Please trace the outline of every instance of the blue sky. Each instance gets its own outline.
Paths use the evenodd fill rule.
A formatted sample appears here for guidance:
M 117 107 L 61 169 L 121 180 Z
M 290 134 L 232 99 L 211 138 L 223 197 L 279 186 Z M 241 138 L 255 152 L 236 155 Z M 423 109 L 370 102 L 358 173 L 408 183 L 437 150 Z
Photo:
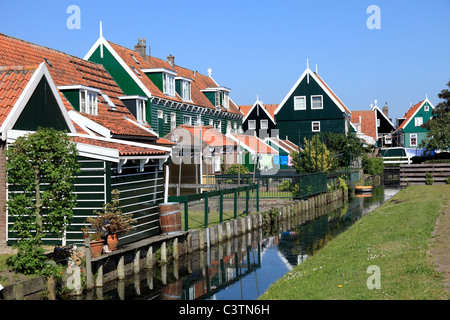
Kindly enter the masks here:
M 130 48 L 134 47 L 139 37 L 145 38 L 153 56 L 164 59 L 170 54 L 174 55 L 176 64 L 207 74 L 207 68 L 212 67 L 212 77 L 221 85 L 231 88 L 231 98 L 238 104 L 253 104 L 257 95 L 265 103 L 280 103 L 304 70 L 307 57 L 312 70 L 317 63 L 319 74 L 350 110 L 366 110 L 376 98 L 380 107 L 387 101 L 392 119 L 402 116 L 410 106 L 424 99 L 426 94 L 435 106 L 440 100 L 436 97 L 450 79 L 450 18 L 450 0 L 389 0 L 318 0 L 314 1 L 292 0 L 181 0 L 161 1 L 139 0 L 122 1 L 110 0 L 58 0 L 48 1 L 0 0 L 0 32 L 78 56 L 83 57 L 99 37 L 99 20 L 103 25 L 103 34 L 106 39 Z M 66 24 L 72 13 L 65 12 L 71 4 L 80 7 L 80 29 L 69 29 Z M 372 13 L 365 12 L 371 4 L 380 7 L 380 29 L 369 29 L 366 24 Z

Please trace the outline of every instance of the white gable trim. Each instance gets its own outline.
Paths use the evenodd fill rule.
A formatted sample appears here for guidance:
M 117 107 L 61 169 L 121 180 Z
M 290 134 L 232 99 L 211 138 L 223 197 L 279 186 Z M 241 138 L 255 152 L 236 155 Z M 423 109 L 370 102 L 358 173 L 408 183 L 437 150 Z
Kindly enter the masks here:
M 241 141 L 236 137 L 232 134 L 231 133 L 227 133 L 226 136 L 227 137 L 231 139 L 239 145 L 237 146 L 240 146 L 247 150 L 248 151 L 253 155 L 257 154 L 256 153 L 256 151 L 252 149 L 247 145 Z
M 123 60 L 117 52 L 116 52 L 105 38 L 101 36 L 91 48 L 88 52 L 83 59 L 88 60 L 92 55 L 94 53 L 98 46 L 105 46 L 108 50 L 122 67 L 135 82 L 139 87 L 147 96 L 149 98 L 153 97 L 152 96 L 152 95 L 148 88 L 144 85 L 135 73 Z
M 422 109 L 425 103 L 428 102 L 428 103 L 434 110 L 434 107 L 432 103 L 426 98 L 419 107 L 410 118 L 405 121 L 407 122 L 403 125 L 402 129 L 406 128 L 409 123 L 416 115 L 418 111 Z
M 275 120 L 269 113 L 266 109 L 262 102 L 258 100 L 256 100 L 256 101 L 247 113 L 242 120 L 243 123 L 245 121 L 252 111 L 256 106 L 258 104 L 260 105 L 261 109 L 265 110 L 264 111 L 272 122 L 275 124 L 276 124 L 276 122 Z
M 59 92 L 53 81 L 53 80 L 44 62 L 43 61 L 35 71 L 30 79 L 13 107 L 6 118 L 0 129 L 2 140 L 7 140 L 7 132 L 12 129 L 14 125 L 18 119 L 42 78 L 45 77 L 47 81 L 59 107 L 65 121 L 71 133 L 76 133 L 76 130 L 70 118 L 62 100 Z
M 384 113 L 384 112 L 381 111 L 377 105 L 374 105 L 371 110 L 373 110 L 377 109 L 382 115 L 389 123 L 393 128 L 395 128 L 394 124 L 391 121 Z
M 276 115 L 281 109 L 289 98 L 290 98 L 294 91 L 303 80 L 306 75 L 311 76 L 315 81 L 328 96 L 338 107 L 343 113 L 347 114 L 347 112 L 343 107 L 339 101 L 333 96 L 337 97 L 331 89 L 327 89 L 323 83 L 317 77 L 314 72 L 313 72 L 308 68 L 307 68 L 300 77 L 283 100 L 275 111 L 274 114 Z
M 71 110 L 69 113 L 70 119 L 79 125 L 83 128 L 87 128 L 107 138 L 111 138 L 111 131 L 105 127 L 85 117 L 79 113 L 75 111 Z

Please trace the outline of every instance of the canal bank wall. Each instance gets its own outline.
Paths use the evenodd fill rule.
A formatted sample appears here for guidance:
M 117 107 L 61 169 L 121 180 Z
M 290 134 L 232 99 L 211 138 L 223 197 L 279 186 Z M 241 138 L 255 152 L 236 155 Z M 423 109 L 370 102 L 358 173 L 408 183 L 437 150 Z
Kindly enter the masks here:
M 313 210 L 332 204 L 339 205 L 348 201 L 349 197 L 348 189 L 338 189 L 333 191 L 312 196 L 307 199 L 293 201 L 278 208 L 274 206 L 269 210 L 267 206 L 265 211 L 218 224 L 204 229 L 198 229 L 157 236 L 122 246 L 112 253 L 104 254 L 97 258 L 91 259 L 89 254 L 83 257 L 86 261 L 84 266 L 85 271 L 78 273 L 74 272 L 64 275 L 63 282 L 66 286 L 75 283 L 85 283 L 88 290 L 97 287 L 102 287 L 112 280 L 124 280 L 129 274 L 138 274 L 143 271 L 168 264 L 177 263 L 187 256 L 203 252 L 217 245 L 221 245 L 234 239 L 241 238 L 260 230 L 273 224 L 287 222 L 305 223 L 313 220 L 325 213 L 325 210 Z M 7 286 L 0 292 L 0 300 L 47 299 L 56 299 L 55 292 L 57 285 L 52 278 L 40 278 L 29 280 Z M 71 294 L 79 295 L 83 293 L 83 288 L 75 288 Z M 79 277 L 78 282 L 74 277 Z

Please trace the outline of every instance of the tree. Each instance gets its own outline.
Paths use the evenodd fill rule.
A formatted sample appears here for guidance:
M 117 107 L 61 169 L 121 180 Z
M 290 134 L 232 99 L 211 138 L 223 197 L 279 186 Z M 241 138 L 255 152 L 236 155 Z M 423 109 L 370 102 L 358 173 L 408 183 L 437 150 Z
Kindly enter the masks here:
M 291 158 L 293 163 L 296 170 L 301 173 L 318 172 L 326 172 L 330 170 L 332 166 L 332 158 L 329 151 L 326 146 L 321 139 L 319 135 L 314 135 L 309 141 L 304 137 L 303 150 L 299 153 L 294 151 L 290 153 Z
M 450 91 L 447 89 L 443 89 L 438 95 L 439 98 L 444 100 L 437 105 L 433 111 L 433 117 L 421 126 L 429 131 L 425 139 L 421 142 L 420 147 L 426 149 L 428 154 L 435 150 L 446 150 L 450 149 Z M 450 89 L 450 81 L 446 84 Z
M 31 273 L 43 268 L 46 259 L 41 248 L 42 238 L 49 234 L 53 234 L 60 238 L 73 215 L 72 211 L 76 202 L 73 183 L 75 175 L 80 171 L 77 159 L 77 150 L 75 144 L 71 142 L 66 134 L 51 128 L 39 128 L 36 132 L 18 138 L 8 149 L 6 153 L 9 190 L 8 211 L 12 221 L 14 221 L 13 230 L 18 240 L 15 246 L 18 248 L 18 253 L 9 259 L 9 263 L 16 272 Z

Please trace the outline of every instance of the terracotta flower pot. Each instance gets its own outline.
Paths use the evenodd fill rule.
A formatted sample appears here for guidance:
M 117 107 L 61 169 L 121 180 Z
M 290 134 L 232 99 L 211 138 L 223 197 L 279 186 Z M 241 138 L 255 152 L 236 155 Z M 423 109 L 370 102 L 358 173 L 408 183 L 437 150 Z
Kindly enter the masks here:
M 92 250 L 92 258 L 94 258 L 99 257 L 102 253 L 103 246 L 103 242 L 102 240 L 98 240 L 96 241 L 91 241 L 90 245 Z
M 109 250 L 113 251 L 117 249 L 118 245 L 118 240 L 119 242 L 118 235 L 116 234 L 110 234 L 112 235 L 108 235 L 107 239 L 107 243 L 109 248 Z

